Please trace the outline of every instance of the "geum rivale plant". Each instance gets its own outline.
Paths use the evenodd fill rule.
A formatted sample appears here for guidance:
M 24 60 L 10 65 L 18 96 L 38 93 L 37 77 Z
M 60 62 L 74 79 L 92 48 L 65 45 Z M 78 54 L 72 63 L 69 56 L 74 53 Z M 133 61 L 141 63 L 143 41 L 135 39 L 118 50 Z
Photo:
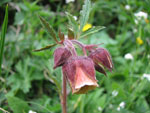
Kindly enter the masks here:
M 69 34 L 65 35 L 59 30 L 58 34 L 59 40 L 58 39 L 56 34 L 54 30 L 43 18 L 39 16 L 40 19 L 42 24 L 46 29 L 48 33 L 52 36 L 56 43 L 52 44 L 40 49 L 34 51 L 40 51 L 44 50 L 49 49 L 57 45 L 61 45 L 60 46 L 59 48 L 58 46 L 54 52 L 54 70 L 58 67 L 62 67 L 63 77 L 63 82 L 61 98 L 62 110 L 63 113 L 66 113 L 66 96 L 67 98 L 66 89 L 66 81 L 68 81 L 72 90 L 73 95 L 74 94 L 83 94 L 88 92 L 88 91 L 98 87 L 98 85 L 95 74 L 95 70 L 102 73 L 106 75 L 105 68 L 106 68 L 110 71 L 112 71 L 113 66 L 111 57 L 109 53 L 106 49 L 97 46 L 100 46 L 98 45 L 88 45 L 84 44 L 77 40 L 80 38 L 83 38 L 100 30 L 104 28 L 103 26 L 95 26 L 87 30 L 87 31 L 83 30 L 83 29 L 87 23 L 91 8 L 91 3 L 89 0 L 85 0 L 83 7 L 80 13 L 80 20 L 78 23 L 71 14 L 67 13 L 66 14 L 69 21 L 68 33 Z M 82 49 L 84 55 L 82 56 L 78 56 L 75 46 L 76 45 Z

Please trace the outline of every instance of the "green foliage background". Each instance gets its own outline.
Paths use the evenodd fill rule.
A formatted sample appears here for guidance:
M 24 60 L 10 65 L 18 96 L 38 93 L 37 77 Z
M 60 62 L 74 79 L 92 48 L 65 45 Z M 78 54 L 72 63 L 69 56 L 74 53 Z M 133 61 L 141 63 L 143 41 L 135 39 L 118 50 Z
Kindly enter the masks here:
M 85 38 L 79 40 L 86 44 L 96 44 L 105 43 L 99 46 L 107 48 L 112 56 L 114 67 L 112 74 L 109 71 L 107 77 L 97 72 L 96 76 L 99 82 L 100 87 L 84 95 L 72 95 L 68 85 L 68 113 L 150 113 L 150 80 L 143 78 L 143 74 L 150 74 L 150 6 L 150 0 L 92 0 L 92 6 L 90 16 L 88 22 L 95 26 L 104 26 L 107 28 Z M 38 49 L 54 42 L 46 32 L 44 28 L 41 26 L 40 21 L 37 15 L 44 17 L 55 30 L 61 29 L 66 35 L 67 31 L 67 17 L 65 13 L 66 11 L 78 17 L 84 1 L 79 0 L 74 3 L 67 4 L 63 1 L 59 0 L 43 0 L 39 1 L 29 0 L 0 0 L 0 26 L 2 26 L 6 3 L 8 3 L 9 15 L 7 33 L 5 39 L 4 51 L 2 69 L 2 74 L 0 77 L 0 113 L 3 113 L 1 109 L 6 110 L 11 113 L 28 113 L 30 109 L 39 113 L 61 113 L 61 107 L 59 97 L 59 93 L 61 89 L 61 67 L 53 71 L 53 52 L 55 48 L 46 51 L 38 52 L 33 52 L 34 49 Z M 147 13 L 149 22 L 146 22 L 143 17 L 137 25 L 134 21 L 135 19 L 134 13 L 140 12 L 138 11 L 143 11 Z M 130 52 L 133 56 L 133 60 L 128 60 L 123 57 Z M 141 37 L 144 43 L 140 46 L 136 41 L 136 37 Z M 117 110 L 121 102 L 125 102 L 125 107 Z M 125 5 L 130 5 L 130 10 L 125 9 Z M 113 92 L 119 92 L 116 96 L 111 93 Z

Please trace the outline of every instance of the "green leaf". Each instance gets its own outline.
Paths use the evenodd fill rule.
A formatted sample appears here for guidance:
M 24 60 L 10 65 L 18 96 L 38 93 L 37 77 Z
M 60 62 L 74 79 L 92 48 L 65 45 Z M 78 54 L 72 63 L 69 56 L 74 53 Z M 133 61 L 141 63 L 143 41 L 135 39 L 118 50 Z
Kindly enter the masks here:
M 8 104 L 11 109 L 13 112 L 14 113 L 28 113 L 28 112 L 30 109 L 27 103 L 27 102 L 24 101 L 16 97 L 8 96 L 7 95 Z
M 44 105 L 43 106 L 41 101 L 37 102 L 32 101 L 28 102 L 32 107 L 32 109 L 34 109 L 39 113 L 55 113 L 53 112 L 52 111 L 51 109 L 47 107 L 48 105 L 45 104 L 47 100 L 49 102 L 50 98 L 47 98 L 48 99 L 43 101 L 45 101 Z M 51 107 L 53 108 L 53 106 L 49 105 Z M 56 106 L 55 104 L 54 108 Z M 45 96 L 45 95 L 44 94 L 44 96 Z M 39 98 L 39 100 L 40 100 L 40 99 Z M 42 100 L 42 99 L 41 98 L 41 100 Z M 37 101 L 38 101 L 38 100 L 37 99 Z
M 57 88 L 57 92 L 58 92 L 60 96 L 62 96 L 61 91 L 61 85 L 59 81 L 58 81 L 56 77 L 51 74 L 47 68 L 44 73 L 45 78 L 49 80 L 51 82 L 55 84 Z
M 41 77 L 41 79 L 43 78 L 40 72 L 37 67 L 33 67 L 33 65 L 31 65 L 33 61 L 34 60 L 32 60 L 28 57 L 22 61 L 18 61 L 18 62 L 15 66 L 16 73 L 12 74 L 12 75 L 7 77 L 7 85 L 11 87 L 11 88 L 7 94 L 9 94 L 9 96 L 12 95 L 10 96 L 17 94 L 20 89 L 24 94 L 25 94 L 29 92 L 30 90 L 31 87 L 32 89 L 32 81 L 35 80 L 39 80 Z M 42 69 L 42 65 L 40 65 L 41 67 Z M 35 72 L 33 71 L 38 70 Z M 38 77 L 35 77 L 36 76 Z
M 80 38 L 82 38 L 86 36 L 90 35 L 99 31 L 100 30 L 104 29 L 106 27 L 102 26 L 97 26 L 93 27 L 90 29 L 86 31 L 81 34 Z
M 71 26 L 73 29 L 73 30 L 75 33 L 76 35 L 78 32 L 78 24 L 76 20 L 74 19 L 73 15 L 69 14 L 71 13 L 66 12 L 67 17 Z
M 87 22 L 89 17 L 89 16 L 91 8 L 91 4 L 90 0 L 85 0 L 84 4 L 81 11 L 80 12 L 80 33 Z
M 59 33 L 58 34 L 61 41 L 65 40 L 64 39 L 64 35 L 59 28 Z
M 4 21 L 2 27 L 2 31 L 0 41 L 0 76 L 1 74 L 1 68 L 3 56 L 4 45 L 5 39 L 5 35 L 7 30 L 8 18 L 8 4 L 6 7 Z
M 17 12 L 15 15 L 15 20 L 14 24 L 17 25 L 22 25 L 24 23 L 25 19 L 24 13 L 22 12 Z
M 57 45 L 58 44 L 52 44 L 50 45 L 49 45 L 45 47 L 38 49 L 32 51 L 38 52 L 39 51 L 47 50 Z
M 9 2 L 11 2 L 11 0 L 1 0 L 0 5 L 1 7 L 4 3 L 5 4 Z
M 68 27 L 68 38 L 70 39 L 74 39 L 75 37 L 74 36 L 74 32 L 70 29 Z
M 45 28 L 49 34 L 49 35 L 53 37 L 54 40 L 58 43 L 58 42 L 55 31 L 54 30 L 52 27 L 52 26 L 49 25 L 47 21 L 46 23 L 46 20 L 40 16 L 39 17 L 42 24 Z
M 12 0 L 1 0 L 0 2 L 0 6 L 1 6 L 6 3 L 10 2 Z

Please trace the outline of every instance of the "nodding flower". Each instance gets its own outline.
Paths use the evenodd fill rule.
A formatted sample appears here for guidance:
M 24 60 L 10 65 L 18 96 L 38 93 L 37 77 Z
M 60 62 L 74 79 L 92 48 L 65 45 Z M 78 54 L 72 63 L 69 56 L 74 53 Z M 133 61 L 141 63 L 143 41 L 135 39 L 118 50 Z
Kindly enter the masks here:
M 76 57 L 72 57 L 64 64 L 62 68 L 64 76 L 66 76 L 67 80 L 68 80 L 72 90 L 73 95 L 74 94 L 81 94 L 86 93 L 90 90 L 94 89 L 94 88 L 98 87 L 97 81 L 95 75 L 94 63 L 93 63 L 92 59 L 89 58 L 84 56 L 78 56 Z
M 106 68 L 110 71 L 112 71 L 113 66 L 110 54 L 109 53 L 106 49 L 102 48 L 98 48 L 98 45 L 85 45 L 80 42 L 76 40 L 71 40 L 67 38 L 63 41 L 62 47 L 57 48 L 54 52 L 54 69 L 58 67 L 62 66 L 63 77 L 64 76 L 65 76 L 70 85 L 73 94 L 82 94 L 86 93 L 90 90 L 94 89 L 99 86 L 98 85 L 95 74 L 95 70 L 100 72 L 106 75 L 105 68 Z M 84 55 L 82 56 L 78 56 L 77 53 L 76 49 L 74 46 L 74 44 L 78 45 L 82 50 Z

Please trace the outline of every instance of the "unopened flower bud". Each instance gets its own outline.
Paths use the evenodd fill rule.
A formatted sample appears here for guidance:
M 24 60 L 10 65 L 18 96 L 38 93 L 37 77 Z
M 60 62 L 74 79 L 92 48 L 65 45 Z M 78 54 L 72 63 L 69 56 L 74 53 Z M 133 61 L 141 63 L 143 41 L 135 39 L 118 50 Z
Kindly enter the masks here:
M 86 50 L 90 51 L 94 50 L 99 46 L 95 44 L 91 44 L 93 45 L 86 45 L 85 48 Z
M 94 61 L 96 70 L 100 72 L 105 74 L 104 68 L 106 67 L 109 71 L 112 71 L 113 66 L 110 54 L 109 53 L 106 49 L 102 48 L 97 48 L 97 49 L 89 54 L 89 57 Z
M 54 52 L 54 69 L 60 66 L 62 66 L 71 55 L 71 53 L 67 48 L 63 47 L 61 47 L 57 48 Z

